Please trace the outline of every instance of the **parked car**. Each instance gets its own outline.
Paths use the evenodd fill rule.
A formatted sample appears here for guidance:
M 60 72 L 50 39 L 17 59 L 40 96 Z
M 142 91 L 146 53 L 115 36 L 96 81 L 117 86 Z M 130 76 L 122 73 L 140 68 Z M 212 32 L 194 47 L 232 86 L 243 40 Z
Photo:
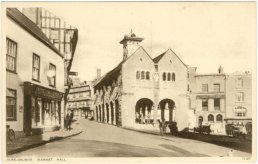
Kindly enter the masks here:
M 233 128 L 232 135 L 235 137 L 242 136 L 243 135 L 242 130 L 243 127 L 239 126 L 234 126 Z
M 226 127 L 226 133 L 229 137 L 229 135 L 233 135 L 233 133 L 234 125 L 232 124 L 228 124 L 224 127 Z
M 201 134 L 205 134 L 210 135 L 211 132 L 210 125 L 202 125 L 198 127 L 194 127 L 194 132 L 196 133 L 197 132 Z

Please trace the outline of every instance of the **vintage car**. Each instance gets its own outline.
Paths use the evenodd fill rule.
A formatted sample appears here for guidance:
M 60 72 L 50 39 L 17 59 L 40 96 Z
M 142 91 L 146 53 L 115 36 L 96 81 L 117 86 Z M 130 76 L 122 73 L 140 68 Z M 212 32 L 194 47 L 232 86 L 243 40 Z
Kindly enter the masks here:
M 199 132 L 197 133 L 204 134 L 210 135 L 211 132 L 210 125 L 202 125 L 198 127 L 194 127 L 194 133 Z
M 226 131 L 227 135 L 233 135 L 234 137 L 238 137 L 242 136 L 245 137 L 245 135 L 250 135 L 251 131 L 251 127 L 249 123 L 247 123 L 246 126 L 240 125 L 236 125 L 230 124 L 226 125 Z M 247 129 L 244 129 L 245 128 Z
M 243 127 L 239 126 L 234 126 L 232 133 L 233 136 L 236 137 L 244 135 L 243 134 L 242 132 L 243 130 L 242 131 Z

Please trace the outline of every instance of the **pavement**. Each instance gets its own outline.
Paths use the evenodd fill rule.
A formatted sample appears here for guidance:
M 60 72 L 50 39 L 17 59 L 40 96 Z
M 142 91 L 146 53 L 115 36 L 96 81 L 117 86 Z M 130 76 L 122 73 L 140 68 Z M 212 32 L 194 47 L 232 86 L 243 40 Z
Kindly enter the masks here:
M 62 157 L 66 158 L 87 157 L 208 157 L 227 157 L 231 149 L 221 146 L 199 141 L 171 136 L 162 136 L 149 134 L 126 129 L 119 127 L 87 120 L 78 120 L 78 126 L 84 131 L 78 135 L 46 144 L 42 146 L 33 148 L 25 151 L 8 156 L 9 158 L 24 157 Z M 230 154 L 235 157 L 245 157 L 250 158 L 253 154 L 241 151 L 235 150 Z
M 27 136 L 18 138 L 12 141 L 8 141 L 6 145 L 6 151 L 7 155 L 9 155 L 21 152 L 35 147 L 41 146 L 48 143 L 63 139 L 77 135 L 81 133 L 82 133 L 83 129 L 75 122 L 73 125 L 73 129 L 69 130 L 71 131 L 64 130 L 66 129 L 61 129 L 57 131 L 50 132 L 46 132 L 40 135 Z

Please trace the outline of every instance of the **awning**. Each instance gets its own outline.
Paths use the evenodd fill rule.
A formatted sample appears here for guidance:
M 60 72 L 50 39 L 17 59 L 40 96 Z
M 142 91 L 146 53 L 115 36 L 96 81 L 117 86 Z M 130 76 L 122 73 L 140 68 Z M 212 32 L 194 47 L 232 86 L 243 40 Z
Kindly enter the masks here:
M 15 95 L 11 92 L 8 90 L 10 89 L 6 89 L 6 96 L 9 97 L 13 97 L 14 99 Z

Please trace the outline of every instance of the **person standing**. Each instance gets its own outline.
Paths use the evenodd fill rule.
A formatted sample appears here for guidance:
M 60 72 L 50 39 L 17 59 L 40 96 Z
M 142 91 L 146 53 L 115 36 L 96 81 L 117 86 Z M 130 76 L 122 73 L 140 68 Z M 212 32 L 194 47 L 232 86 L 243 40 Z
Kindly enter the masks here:
M 68 110 L 68 111 L 65 118 L 65 126 L 66 130 L 69 130 L 69 122 L 70 110 Z
M 150 112 L 148 112 L 147 117 L 147 124 L 150 124 L 150 119 L 151 115 L 150 117 Z
M 160 132 L 160 135 L 163 136 L 164 130 L 164 128 L 163 121 L 158 120 Z
M 72 110 L 69 110 L 66 116 L 67 124 L 67 130 L 71 130 L 72 128 L 71 127 L 73 119 L 73 112 L 70 111 Z

